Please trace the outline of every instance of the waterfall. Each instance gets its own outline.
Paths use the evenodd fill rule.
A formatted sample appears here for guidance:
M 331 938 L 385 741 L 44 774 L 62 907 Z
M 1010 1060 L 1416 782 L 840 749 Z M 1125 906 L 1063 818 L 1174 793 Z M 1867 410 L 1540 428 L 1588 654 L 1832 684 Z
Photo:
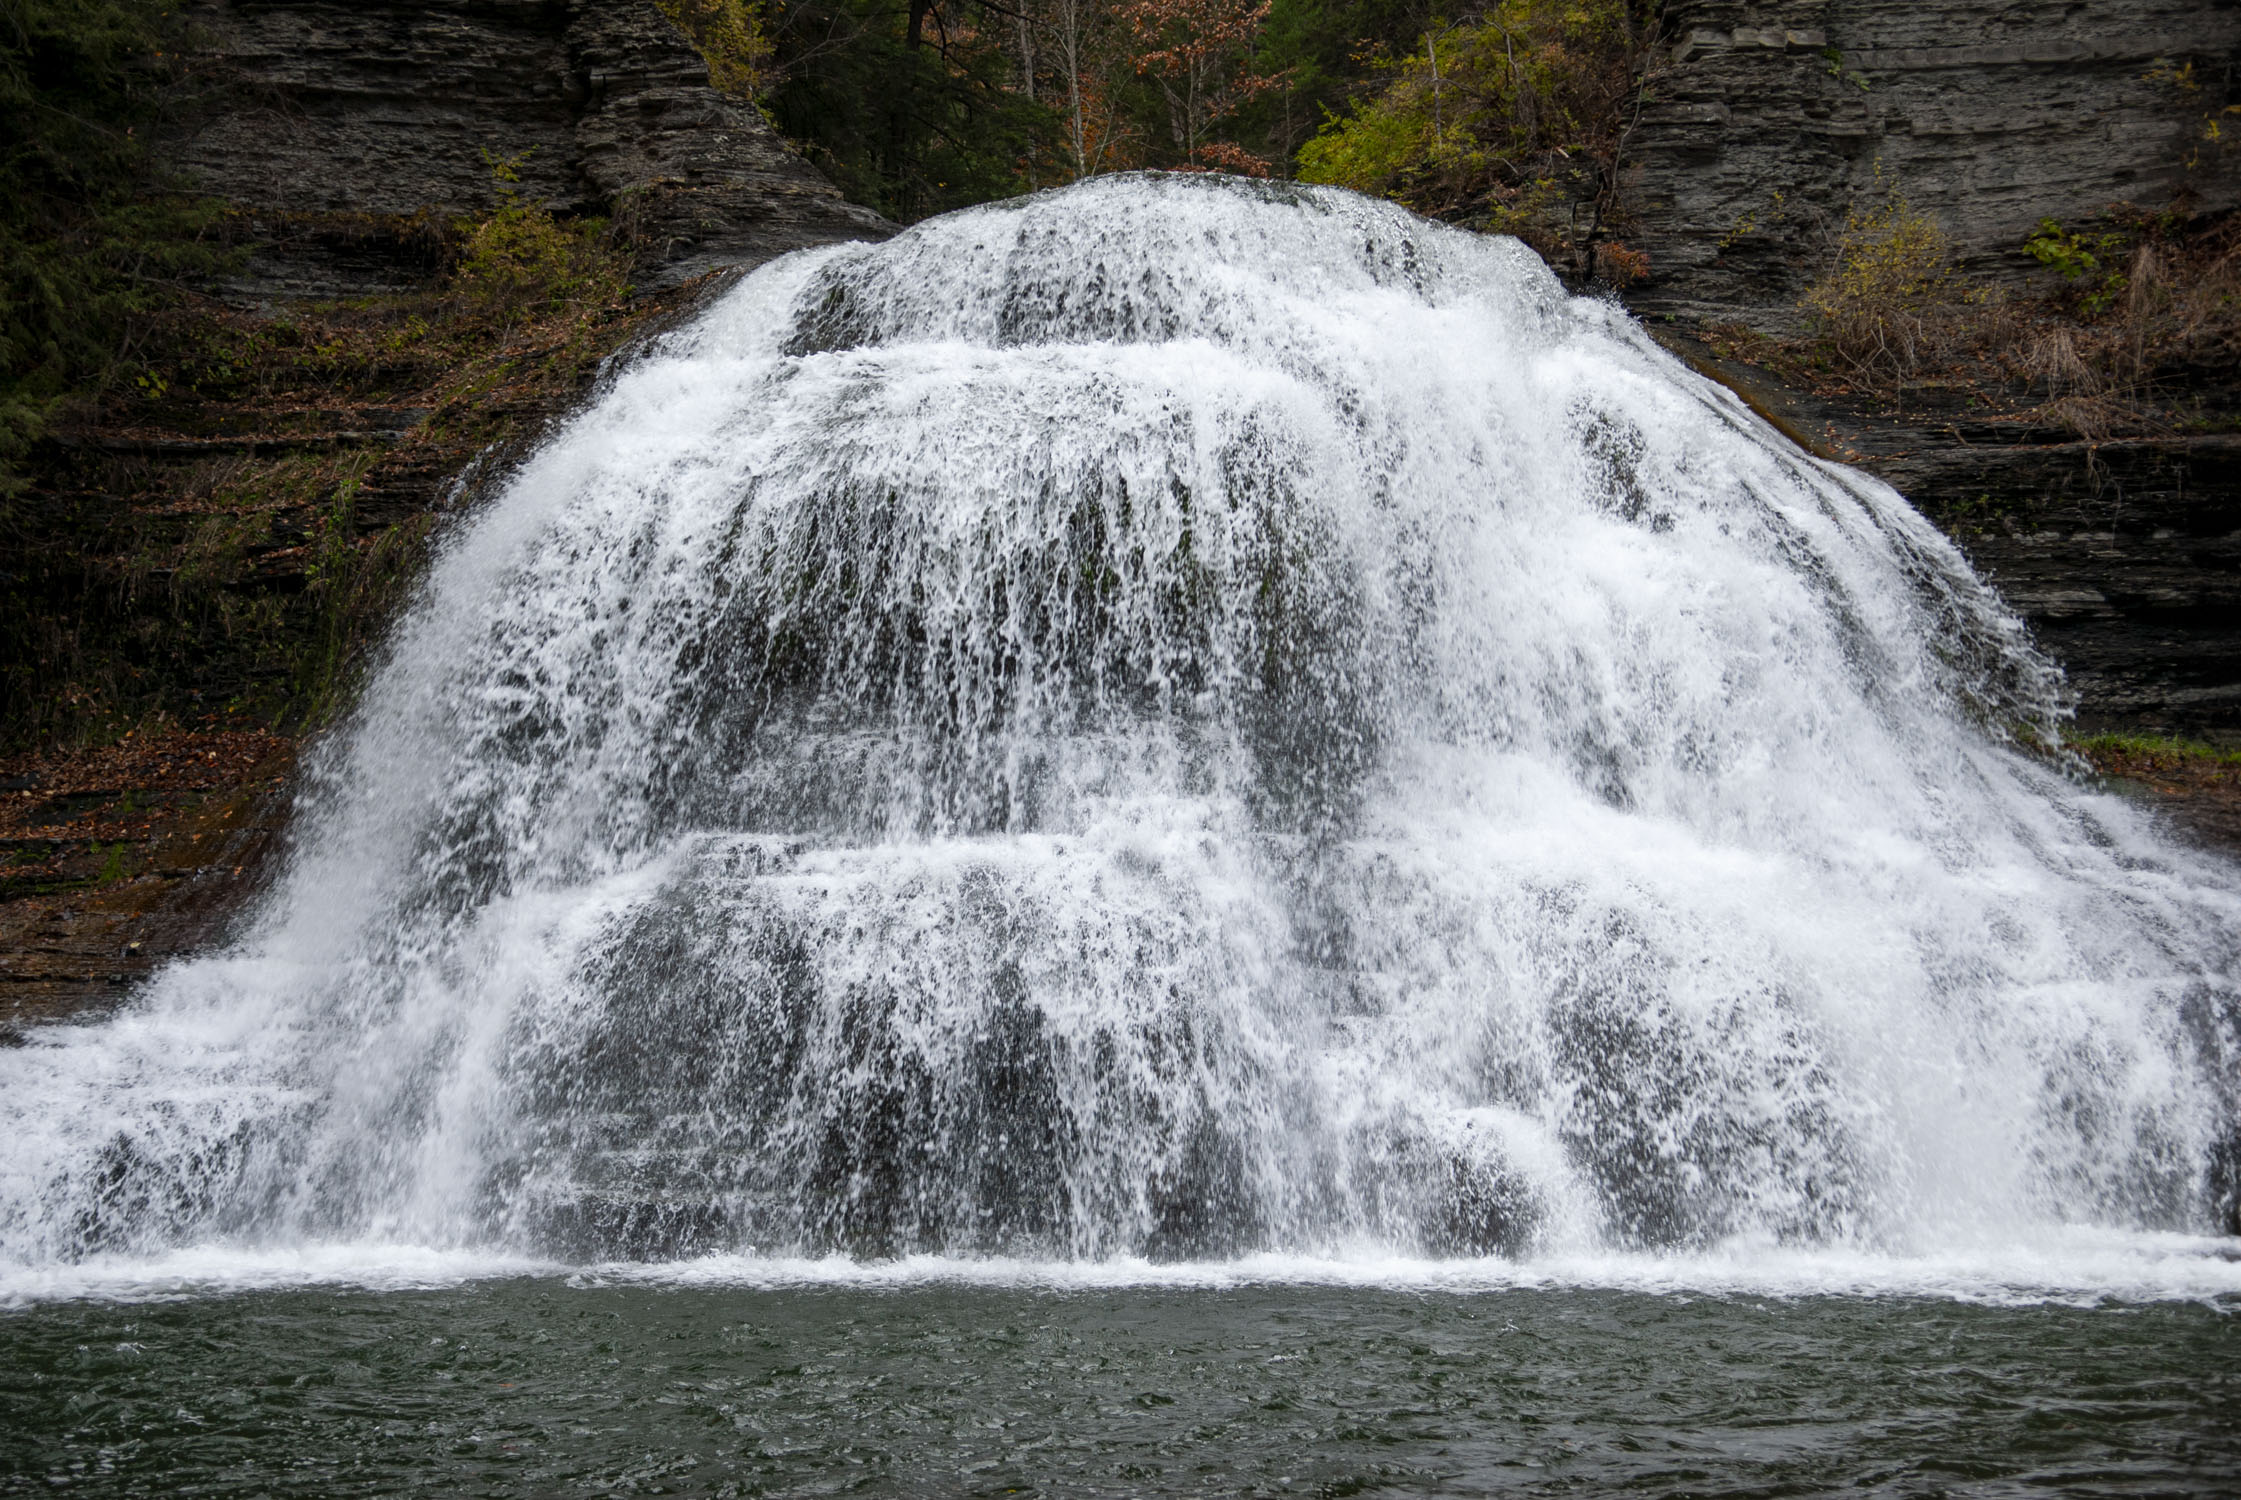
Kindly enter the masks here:
M 1200 176 L 1133 176 L 948 215 L 878 245 L 809 250 L 762 268 L 633 360 L 449 539 L 349 720 L 314 755 L 289 862 L 231 950 L 171 967 L 122 1013 L 0 1053 L 0 1264 L 24 1269 L 197 1246 L 449 1245 L 584 1262 L 731 1252 L 1090 1260 L 1694 1250 L 1740 1240 L 1873 1250 L 2026 1238 L 2044 1226 L 2215 1233 L 2232 1213 L 2241 1044 L 2235 879 L 2064 765 L 2060 676 L 1952 546 L 1884 485 L 1800 453 L 1601 300 L 1569 296 L 1530 251 L 1341 192 Z

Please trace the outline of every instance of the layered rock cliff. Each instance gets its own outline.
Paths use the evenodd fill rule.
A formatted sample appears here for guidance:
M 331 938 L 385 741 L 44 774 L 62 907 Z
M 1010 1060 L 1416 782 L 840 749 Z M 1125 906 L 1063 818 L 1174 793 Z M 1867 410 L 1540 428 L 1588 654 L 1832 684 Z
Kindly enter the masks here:
M 1683 352 L 1735 384 L 1822 452 L 1885 477 L 1952 533 L 2066 666 L 2085 725 L 2218 737 L 2241 735 L 2241 453 L 2231 427 L 2241 401 L 2241 371 L 2194 370 L 2198 430 L 2142 430 L 2098 442 L 2043 420 L 1991 421 L 1960 391 L 1920 388 L 1898 405 L 1782 389 L 1763 372 L 1726 367 L 1688 337 L 1693 328 L 1736 322 L 1778 335 L 1798 331 L 1800 294 L 1831 267 L 1847 213 L 1901 196 L 1945 230 L 1959 271 L 1975 285 L 2030 295 L 2049 275 L 2022 247 L 2043 218 L 2077 226 L 2115 203 L 2210 216 L 2241 206 L 2241 91 L 2241 8 L 2218 0 L 1672 0 L 1663 10 L 1671 46 L 1652 67 L 1622 168 L 1634 243 L 1649 252 L 1653 278 L 1629 298 Z
M 1825 269 L 1834 232 L 1851 208 L 1894 188 L 1945 227 L 1964 270 L 2013 281 L 2040 269 L 2020 248 L 2042 217 L 2070 223 L 2119 201 L 2156 209 L 2184 197 L 2198 213 L 2241 205 L 2241 123 L 2220 115 L 2241 93 L 2241 7 L 2213 0 L 1672 0 L 1662 10 L 1671 47 L 1653 67 L 1622 169 L 1638 245 L 1649 252 L 1654 275 L 1637 299 L 1648 310 L 1788 326 L 1803 287 Z
M 1720 358 L 1685 333 L 1660 325 L 1665 341 L 1704 372 L 1724 381 L 1811 452 L 1873 472 L 1905 494 L 1956 541 L 2032 627 L 2037 640 L 2065 669 L 2083 730 L 2145 731 L 2188 738 L 2231 739 L 2241 727 L 2241 434 L 2173 434 L 2092 442 L 2043 421 L 1989 421 L 1952 392 L 1926 392 L 1897 416 L 1783 385 L 1759 369 Z
M 560 212 L 628 214 L 641 247 L 640 285 L 659 290 L 721 266 L 749 265 L 806 245 L 892 233 L 880 216 L 846 201 L 746 103 L 710 88 L 706 63 L 649 0 L 201 0 L 191 10 L 203 78 L 222 100 L 177 141 L 171 155 L 189 181 L 247 214 L 257 246 L 241 287 L 260 296 L 328 296 L 394 289 L 422 274 L 429 219 L 490 209 L 500 198 L 495 166 L 509 163 L 521 192 Z

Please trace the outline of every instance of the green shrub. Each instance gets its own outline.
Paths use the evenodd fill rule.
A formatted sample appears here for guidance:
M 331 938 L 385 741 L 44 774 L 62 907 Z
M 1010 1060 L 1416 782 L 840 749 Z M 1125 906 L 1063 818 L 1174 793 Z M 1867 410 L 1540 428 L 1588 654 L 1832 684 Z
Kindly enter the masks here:
M 2041 218 L 2038 233 L 2023 244 L 2025 252 L 2060 275 L 2066 282 L 2083 283 L 2076 288 L 2079 312 L 2088 319 L 2098 317 L 2113 307 L 2131 283 L 2122 266 L 2129 256 L 2128 236 L 2118 232 L 2086 234 L 2068 230 L 2052 218 Z
M 562 221 L 542 204 L 523 196 L 517 187 L 520 157 L 490 162 L 503 200 L 498 208 L 484 219 L 465 225 L 465 241 L 451 275 L 451 287 L 473 309 L 505 320 L 560 311 L 574 305 L 609 303 L 627 294 L 627 259 L 611 241 L 607 220 L 594 218 Z
M 1420 32 L 1416 51 L 1388 65 L 1385 87 L 1327 123 L 1297 154 L 1300 177 L 1397 199 L 1420 211 L 1521 235 L 1552 259 L 1584 252 L 1614 198 L 1617 150 L 1639 81 L 1639 64 L 1651 32 L 1647 8 L 1627 0 L 1500 0 L 1472 19 Z
M 775 48 L 764 22 L 763 6 L 755 0 L 658 0 L 660 10 L 690 38 L 709 66 L 712 87 L 752 100 L 773 82 Z
M 1430 161 L 1441 145 L 1427 116 L 1381 98 L 1363 103 L 1350 117 L 1332 120 L 1318 136 L 1302 145 L 1297 167 L 1302 180 L 1345 187 L 1368 194 L 1383 194 Z

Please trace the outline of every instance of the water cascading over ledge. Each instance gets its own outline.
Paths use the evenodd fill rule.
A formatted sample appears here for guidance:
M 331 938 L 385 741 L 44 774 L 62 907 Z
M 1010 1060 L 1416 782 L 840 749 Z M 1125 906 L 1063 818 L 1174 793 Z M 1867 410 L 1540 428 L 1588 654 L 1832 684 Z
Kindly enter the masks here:
M 466 1244 L 582 1259 L 734 1250 L 1051 1257 L 1444 1254 L 1701 1245 L 1740 1235 L 1890 1248 L 2027 1234 L 2042 1224 L 2216 1230 L 2232 1214 L 2240 912 L 2231 875 L 2017 746 L 2053 736 L 2059 678 L 1951 547 L 1884 486 L 1802 455 L 1664 355 L 1613 305 L 1568 297 L 1531 253 L 1346 194 L 1200 177 L 1133 177 L 946 216 L 881 245 L 810 251 L 766 267 L 625 371 L 453 540 L 308 794 L 294 860 L 236 951 L 170 970 L 129 1014 L 0 1055 L 0 1257 L 23 1266 L 197 1244 Z

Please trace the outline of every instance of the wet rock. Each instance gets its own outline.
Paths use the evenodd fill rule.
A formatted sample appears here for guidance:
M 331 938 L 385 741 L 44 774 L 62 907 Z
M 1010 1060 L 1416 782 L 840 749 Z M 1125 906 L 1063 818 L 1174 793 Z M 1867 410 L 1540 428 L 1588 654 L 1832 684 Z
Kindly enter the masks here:
M 2221 433 L 2175 434 L 2089 442 L 2066 430 L 2020 420 L 1993 421 L 1973 412 L 1963 391 L 1913 391 L 1903 411 L 1876 411 L 1865 397 L 1834 399 L 1784 385 L 1764 370 L 1719 357 L 1687 333 L 1659 325 L 1658 338 L 1702 373 L 1726 384 L 1786 435 L 1820 457 L 1859 467 L 1894 486 L 1951 536 L 2065 670 L 2084 729 L 2119 728 L 2215 739 L 2241 733 L 2241 437 Z M 2241 391 L 2206 388 L 2206 398 L 2233 406 Z

